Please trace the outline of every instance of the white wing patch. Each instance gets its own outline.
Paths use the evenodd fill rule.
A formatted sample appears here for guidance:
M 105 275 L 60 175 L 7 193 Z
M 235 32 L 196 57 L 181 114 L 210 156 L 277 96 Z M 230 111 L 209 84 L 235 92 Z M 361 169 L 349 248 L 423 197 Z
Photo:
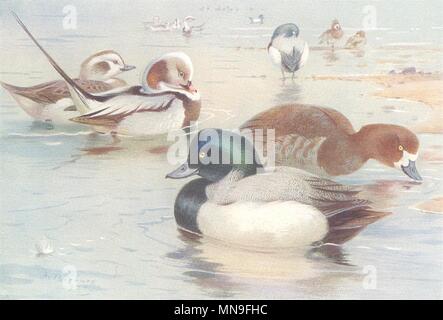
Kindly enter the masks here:
M 158 111 L 169 108 L 176 98 L 172 93 L 167 95 L 152 96 L 138 95 L 119 95 L 108 100 L 102 103 L 98 102 L 98 107 L 83 115 L 82 118 L 86 118 L 119 117 L 123 118 L 128 115 L 133 113 L 147 111 Z

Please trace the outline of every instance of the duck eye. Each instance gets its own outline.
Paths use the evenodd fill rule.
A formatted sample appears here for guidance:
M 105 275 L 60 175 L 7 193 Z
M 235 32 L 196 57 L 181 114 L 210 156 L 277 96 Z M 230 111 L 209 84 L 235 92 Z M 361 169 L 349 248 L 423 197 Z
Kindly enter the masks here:
M 200 152 L 199 155 L 200 160 L 201 159 L 205 158 L 206 154 L 205 152 Z
M 405 148 L 401 145 L 399 145 L 398 148 L 399 151 L 403 151 L 404 149 Z
M 179 71 L 179 76 L 182 78 L 184 78 L 184 72 L 183 71 Z

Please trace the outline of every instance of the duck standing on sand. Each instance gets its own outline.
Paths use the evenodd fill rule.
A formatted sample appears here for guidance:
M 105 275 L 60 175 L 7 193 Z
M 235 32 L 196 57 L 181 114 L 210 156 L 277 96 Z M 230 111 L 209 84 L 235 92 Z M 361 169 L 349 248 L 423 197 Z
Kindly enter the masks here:
M 319 44 L 325 44 L 328 46 L 332 46 L 333 49 L 334 47 L 336 42 L 337 42 L 343 37 L 344 33 L 340 24 L 338 20 L 334 19 L 332 22 L 330 29 L 327 30 L 320 35 L 320 39 Z
M 43 121 L 49 121 L 56 123 L 68 121 L 68 119 L 79 115 L 72 101 L 68 88 L 64 80 L 56 80 L 29 87 L 20 87 L 2 82 L 0 83 L 11 95 L 22 109 L 29 115 L 36 120 Z M 125 81 L 116 77 L 123 72 L 131 70 L 136 66 L 127 65 L 119 54 L 112 50 L 105 50 L 96 53 L 87 58 L 81 65 L 79 77 L 72 80 L 86 92 L 96 94 L 101 93 L 127 86 Z
M 357 49 L 362 47 L 366 44 L 367 40 L 366 41 L 366 36 L 365 32 L 360 30 L 360 31 L 357 32 L 347 40 L 345 47 L 345 48 L 350 49 Z
M 355 197 L 358 192 L 348 187 L 294 168 L 286 167 L 278 167 L 275 171 L 265 174 L 256 174 L 261 165 L 252 146 L 244 137 L 218 129 L 204 129 L 191 141 L 188 159 L 184 164 L 166 176 L 167 178 L 180 179 L 196 175 L 200 177 L 186 184 L 180 191 L 175 200 L 174 213 L 178 228 L 186 232 L 215 239 L 236 245 L 261 248 L 283 248 L 304 247 L 313 244 L 330 243 L 341 244 L 353 237 L 368 225 L 387 215 L 386 213 L 371 211 L 367 201 Z
M 374 159 L 387 166 L 397 168 L 412 179 L 418 181 L 423 180 L 416 168 L 415 162 L 418 156 L 419 141 L 416 135 L 408 129 L 402 126 L 386 124 L 371 124 L 363 126 L 359 131 L 355 131 L 349 120 L 342 114 L 334 109 L 300 104 L 289 104 L 272 108 L 255 116 L 241 126 L 241 130 L 270 129 L 275 129 L 276 149 L 275 159 L 277 165 L 282 165 L 296 167 L 319 175 L 336 176 L 351 174 L 359 169 L 370 159 Z
M 264 18 L 263 14 L 260 14 L 257 18 L 249 17 L 250 23 L 251 24 L 263 24 L 264 22 Z
M 292 73 L 292 79 L 294 79 L 295 72 L 301 68 L 307 61 L 309 54 L 309 48 L 307 42 L 299 37 L 299 28 L 294 23 L 289 23 L 278 26 L 274 31 L 267 49 L 272 62 L 281 70 L 283 79 L 285 79 L 285 73 Z
M 152 135 L 163 134 L 173 130 L 183 128 L 187 131 L 192 121 L 198 120 L 200 110 L 200 95 L 192 85 L 193 67 L 191 60 L 187 55 L 181 52 L 168 53 L 151 62 L 144 72 L 141 86 L 134 86 L 122 91 L 103 96 L 96 96 L 85 91 L 68 76 L 42 47 L 32 35 L 20 19 L 14 14 L 15 18 L 31 39 L 43 53 L 51 64 L 66 82 L 75 105 L 82 115 L 70 120 L 89 125 L 100 132 L 110 132 L 114 134 L 135 135 Z

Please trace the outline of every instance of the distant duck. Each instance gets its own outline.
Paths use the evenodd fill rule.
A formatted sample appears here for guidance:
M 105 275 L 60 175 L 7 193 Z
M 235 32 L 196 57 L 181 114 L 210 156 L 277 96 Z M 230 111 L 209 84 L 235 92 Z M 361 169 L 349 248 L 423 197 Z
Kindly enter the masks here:
M 283 79 L 285 79 L 285 73 L 292 73 L 292 78 L 294 78 L 295 72 L 301 68 L 307 61 L 309 54 L 309 48 L 307 42 L 299 37 L 299 28 L 294 23 L 289 23 L 278 26 L 274 31 L 267 49 L 272 62 L 281 70 Z
M 356 49 L 361 48 L 367 43 L 365 31 L 358 31 L 352 36 L 348 39 L 346 43 L 345 48 L 350 49 Z
M 257 18 L 249 17 L 250 23 L 251 24 L 263 24 L 264 21 L 264 17 L 261 13 Z
M 340 24 L 338 20 L 336 19 L 332 21 L 331 26 L 328 30 L 321 34 L 319 43 L 321 44 L 325 44 L 328 46 L 332 46 L 333 49 L 335 45 L 342 37 L 343 37 L 344 33 Z
M 340 244 L 349 240 L 368 225 L 388 214 L 370 210 L 367 201 L 355 197 L 358 192 L 351 188 L 316 176 L 296 168 L 278 167 L 275 171 L 264 174 L 258 174 L 258 170 L 262 167 L 251 144 L 244 137 L 218 129 L 203 129 L 191 142 L 187 161 L 171 173 L 167 174 L 166 178 L 181 179 L 196 175 L 200 177 L 186 184 L 177 195 L 174 206 L 174 216 L 179 229 L 192 234 L 206 237 L 243 247 L 270 248 L 288 248 L 309 246 L 313 244 L 331 243 Z
M 204 24 L 199 25 L 195 26 L 191 25 L 191 22 L 197 20 L 192 16 L 188 16 L 184 18 L 183 23 L 182 34 L 185 36 L 191 36 L 193 31 L 202 31 L 203 29 Z
M 166 22 L 162 24 L 154 25 L 150 26 L 151 31 L 156 32 L 167 32 L 172 30 L 171 26 L 169 22 Z
M 192 122 L 198 120 L 200 109 L 200 95 L 192 85 L 193 67 L 191 60 L 187 55 L 181 52 L 169 53 L 164 55 L 150 63 L 143 74 L 141 86 L 134 86 L 122 91 L 103 96 L 98 96 L 87 93 L 68 76 L 41 46 L 17 16 L 15 16 L 18 22 L 33 41 L 45 55 L 51 64 L 66 82 L 74 102 L 81 115 L 70 120 L 89 125 L 101 132 L 110 132 L 115 134 L 136 135 L 152 135 L 163 134 L 173 130 L 182 128 L 186 130 Z
M 171 29 L 176 30 L 182 29 L 181 28 L 181 23 L 180 19 L 176 18 L 176 20 L 175 18 L 171 26 Z
M 64 80 L 56 80 L 29 87 L 20 87 L 2 82 L 0 83 L 11 95 L 26 113 L 36 120 L 42 121 L 63 122 L 79 114 L 74 105 L 67 86 Z M 92 93 L 104 93 L 108 91 L 127 86 L 125 81 L 115 77 L 121 73 L 136 68 L 130 65 L 125 64 L 123 58 L 116 52 L 112 50 L 105 50 L 96 53 L 87 58 L 81 65 L 79 77 L 74 80 L 77 85 L 87 92 Z
M 342 114 L 334 109 L 300 104 L 289 104 L 272 108 L 253 117 L 241 126 L 241 130 L 248 129 L 253 130 L 258 129 L 275 129 L 276 149 L 275 159 L 277 165 L 293 166 L 319 175 L 336 176 L 351 174 L 361 168 L 369 159 L 373 159 L 387 166 L 397 168 L 412 179 L 418 181 L 423 180 L 416 168 L 415 162 L 418 156 L 419 141 L 416 135 L 408 129 L 402 126 L 386 124 L 369 124 L 356 131 L 348 119 Z

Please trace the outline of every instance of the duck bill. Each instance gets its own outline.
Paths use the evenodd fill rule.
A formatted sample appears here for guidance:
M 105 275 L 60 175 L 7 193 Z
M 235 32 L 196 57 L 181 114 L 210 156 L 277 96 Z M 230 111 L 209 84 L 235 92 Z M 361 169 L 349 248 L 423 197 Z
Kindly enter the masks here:
M 187 81 L 189 82 L 185 85 L 181 85 L 183 88 L 192 94 L 196 93 L 197 91 L 197 89 L 193 86 L 191 81 Z
M 409 160 L 409 162 L 407 166 L 403 166 L 402 164 L 401 168 L 402 170 L 406 175 L 414 180 L 418 181 L 422 181 L 423 180 L 418 171 L 415 164 L 415 161 Z
M 129 71 L 135 69 L 136 67 L 132 65 L 126 65 L 120 69 L 122 72 Z
M 178 168 L 171 172 L 166 175 L 166 178 L 176 179 L 180 179 L 185 178 L 198 174 L 198 168 L 190 168 L 187 162 L 185 162 L 185 163 L 178 167 Z

